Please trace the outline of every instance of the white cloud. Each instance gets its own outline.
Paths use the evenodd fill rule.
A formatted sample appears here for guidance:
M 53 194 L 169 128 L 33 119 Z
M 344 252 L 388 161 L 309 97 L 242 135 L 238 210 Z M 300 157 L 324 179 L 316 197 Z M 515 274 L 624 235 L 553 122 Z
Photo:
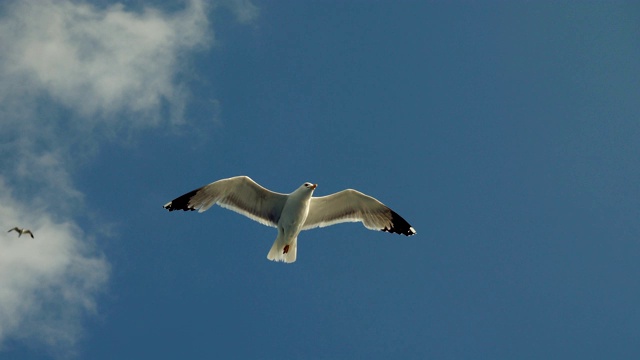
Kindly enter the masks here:
M 106 138 L 104 134 L 133 134 L 145 127 L 184 122 L 183 111 L 190 95 L 180 77 L 188 71 L 188 57 L 194 52 L 212 45 L 213 34 L 209 26 L 205 1 L 191 0 L 180 11 L 168 13 L 147 7 L 135 12 L 119 4 L 100 8 L 83 1 L 67 0 L 17 0 L 0 3 L 0 167 L 3 171 L 0 175 L 0 350 L 7 339 L 17 339 L 34 346 L 44 346 L 54 353 L 72 354 L 74 345 L 83 334 L 81 325 L 85 316 L 96 311 L 96 298 L 108 282 L 109 264 L 91 239 L 100 230 L 80 228 L 76 215 L 86 211 L 82 193 L 75 188 L 72 175 L 82 163 L 91 160 L 91 150 Z M 240 22 L 247 22 L 257 17 L 257 7 L 245 0 L 225 1 L 221 5 L 231 8 Z M 36 239 L 5 232 L 16 225 L 33 229 Z
M 147 7 L 140 13 L 129 12 L 121 5 L 100 9 L 88 4 L 69 1 L 14 1 L 8 6 L 0 27 L 0 44 L 3 81 L 14 84 L 12 94 L 18 89 L 33 95 L 44 95 L 76 112 L 87 122 L 106 121 L 128 121 L 124 126 L 158 121 L 158 114 L 149 114 L 158 112 L 163 101 L 175 108 L 184 107 L 185 95 L 175 76 L 181 71 L 182 52 L 206 46 L 211 39 L 206 13 L 202 1 L 191 1 L 186 9 L 175 14 L 165 14 Z M 139 115 L 135 119 L 112 116 L 123 112 Z M 173 121 L 179 121 L 181 114 L 177 114 Z
M 72 350 L 75 343 L 81 334 L 81 321 L 84 314 L 96 312 L 95 296 L 104 288 L 108 277 L 109 266 L 106 260 L 97 254 L 96 250 L 82 230 L 71 221 L 57 221 L 49 214 L 31 206 L 29 202 L 14 198 L 11 190 L 0 176 L 0 229 L 10 229 L 16 226 L 28 226 L 35 235 L 34 240 L 27 235 L 19 237 L 17 233 L 3 230 L 0 238 L 0 340 L 10 337 L 19 339 L 36 340 L 38 344 L 44 344 L 57 352 L 67 352 Z

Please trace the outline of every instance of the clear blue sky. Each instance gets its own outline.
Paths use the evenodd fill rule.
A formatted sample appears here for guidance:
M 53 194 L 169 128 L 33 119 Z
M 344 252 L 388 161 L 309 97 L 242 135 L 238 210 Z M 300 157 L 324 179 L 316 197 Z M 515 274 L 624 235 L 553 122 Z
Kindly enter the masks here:
M 640 357 L 640 140 L 640 7 L 633 3 L 444 2 L 392 1 L 219 1 L 215 7 L 201 2 L 123 1 L 5 1 L 0 9 L 0 225 L 31 227 L 37 238 L 17 238 L 15 233 L 0 234 L 0 358 L 15 359 L 201 359 L 224 358 L 273 359 L 628 359 Z M 367 230 L 360 224 L 345 224 L 304 232 L 299 236 L 298 261 L 290 266 L 265 259 L 277 231 L 217 206 L 204 213 L 169 213 L 161 206 L 176 196 L 218 179 L 246 174 L 269 189 L 287 194 L 306 181 L 318 183 L 317 197 L 351 187 L 376 197 L 407 219 L 419 233 L 411 238 Z

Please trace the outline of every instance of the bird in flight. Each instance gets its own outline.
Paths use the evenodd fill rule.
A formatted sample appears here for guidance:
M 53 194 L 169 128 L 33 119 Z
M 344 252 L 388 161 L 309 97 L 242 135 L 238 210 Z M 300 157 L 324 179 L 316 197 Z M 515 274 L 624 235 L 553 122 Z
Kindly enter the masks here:
M 416 234 L 415 230 L 405 219 L 376 199 L 352 189 L 347 189 L 327 196 L 311 197 L 318 184 L 306 182 L 289 195 L 271 191 L 263 187 L 247 176 L 239 176 L 216 181 L 182 195 L 162 206 L 169 211 L 179 210 L 188 211 L 197 210 L 202 213 L 215 204 L 241 214 L 264 225 L 277 228 L 278 234 L 267 256 L 269 260 L 290 263 L 297 261 L 297 238 L 300 231 L 347 222 L 362 222 L 365 228 L 410 236 Z
M 32 232 L 28 229 L 18 228 L 20 227 L 15 227 L 11 229 L 7 232 L 15 231 L 19 233 L 18 237 L 19 237 L 24 234 L 29 234 L 33 239 L 34 237 L 34 236 Z

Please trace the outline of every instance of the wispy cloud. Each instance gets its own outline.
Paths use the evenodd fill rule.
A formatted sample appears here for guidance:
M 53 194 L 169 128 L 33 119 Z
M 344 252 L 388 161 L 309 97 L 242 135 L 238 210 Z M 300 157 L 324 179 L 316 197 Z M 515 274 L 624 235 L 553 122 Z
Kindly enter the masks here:
M 251 22 L 257 18 L 259 14 L 259 8 L 253 4 L 248 0 L 219 0 L 220 5 L 229 8 L 234 14 L 238 22 L 246 24 Z
M 25 234 L 20 238 L 16 232 L 4 233 L 0 238 L 0 340 L 8 337 L 31 340 L 35 339 L 38 343 L 47 345 L 55 351 L 70 351 L 80 335 L 81 317 L 86 313 L 93 313 L 96 307 L 95 296 L 105 287 L 110 267 L 103 257 L 96 253 L 93 243 L 83 231 L 72 221 L 62 221 L 53 219 L 50 213 L 41 211 L 27 200 L 15 198 L 12 191 L 0 176 L 0 229 L 10 229 L 15 226 L 28 226 L 35 236 L 34 240 Z
M 71 109 L 90 123 L 109 121 L 128 121 L 112 115 L 121 111 L 143 115 L 127 126 L 158 120 L 158 116 L 148 116 L 164 101 L 174 108 L 182 108 L 185 95 L 175 77 L 181 69 L 179 65 L 183 51 L 206 46 L 212 36 L 208 29 L 208 22 L 203 2 L 193 1 L 180 13 L 167 14 L 148 8 L 139 13 L 128 12 L 121 4 L 102 9 L 87 4 L 68 1 L 17 1 L 8 5 L 0 29 L 4 81 L 19 85 L 16 89 L 46 97 Z M 181 119 L 179 114 L 175 114 L 174 121 Z
M 8 339 L 17 339 L 35 346 L 45 346 L 55 353 L 72 353 L 76 342 L 81 338 L 83 317 L 96 311 L 97 296 L 107 285 L 110 266 L 94 241 L 98 229 L 82 229 L 77 219 L 86 209 L 83 195 L 73 184 L 73 174 L 81 163 L 91 160 L 86 151 L 108 137 L 103 134 L 135 133 L 144 127 L 181 123 L 190 95 L 180 77 L 186 72 L 189 55 L 213 45 L 214 36 L 209 24 L 206 1 L 190 0 L 181 11 L 169 13 L 148 7 L 133 11 L 119 4 L 106 7 L 98 7 L 82 1 L 60 0 L 17 0 L 0 4 L 0 173 L 0 347 Z M 220 4 L 231 9 L 240 22 L 249 22 L 257 16 L 257 8 L 247 0 L 225 1 Z M 32 229 L 36 239 L 5 232 L 16 225 Z

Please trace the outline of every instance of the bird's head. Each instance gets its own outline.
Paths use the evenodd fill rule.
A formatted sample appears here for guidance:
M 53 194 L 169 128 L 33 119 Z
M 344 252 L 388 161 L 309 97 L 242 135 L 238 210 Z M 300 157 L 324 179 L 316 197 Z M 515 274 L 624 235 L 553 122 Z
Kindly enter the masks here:
M 317 185 L 318 184 L 314 184 L 307 182 L 306 182 L 302 185 L 306 188 L 311 190 L 312 191 L 316 189 Z
M 317 186 L 317 184 L 314 184 L 307 182 L 304 183 L 291 194 L 291 195 L 296 197 L 311 198 L 313 194 L 313 192 Z

